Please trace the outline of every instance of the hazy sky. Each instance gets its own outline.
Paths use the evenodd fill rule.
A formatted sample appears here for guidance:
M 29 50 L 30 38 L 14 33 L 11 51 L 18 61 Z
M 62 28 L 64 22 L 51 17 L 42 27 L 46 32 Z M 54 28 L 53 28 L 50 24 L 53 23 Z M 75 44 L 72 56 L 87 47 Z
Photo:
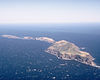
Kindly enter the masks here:
M 85 23 L 92 22 L 100 22 L 100 0 L 0 0 L 0 24 L 15 23 L 82 23 L 80 22 L 84 23 L 87 22 Z

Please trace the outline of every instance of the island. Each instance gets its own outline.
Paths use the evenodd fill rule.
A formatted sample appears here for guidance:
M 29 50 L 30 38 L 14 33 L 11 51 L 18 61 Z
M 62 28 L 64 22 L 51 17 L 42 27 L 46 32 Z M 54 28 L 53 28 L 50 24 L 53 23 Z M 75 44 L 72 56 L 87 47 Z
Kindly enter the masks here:
M 2 37 L 14 39 L 19 39 L 21 38 L 13 35 L 1 35 Z
M 51 54 L 56 56 L 60 59 L 69 60 L 73 60 L 86 64 L 91 66 L 95 66 L 96 68 L 96 65 L 93 61 L 94 59 L 88 52 L 80 51 L 80 48 L 74 44 L 70 42 L 63 40 L 59 41 L 58 41 L 53 44 L 46 50 L 45 51 Z
M 95 67 L 100 68 L 100 66 L 96 65 L 94 61 L 94 59 L 90 54 L 90 53 L 83 51 L 81 51 L 79 47 L 75 45 L 75 44 L 65 40 L 55 41 L 54 39 L 46 37 L 35 37 L 35 38 L 28 36 L 24 37 L 20 37 L 12 35 L 1 35 L 2 37 L 7 38 L 15 39 L 30 40 L 37 40 L 46 42 L 52 44 L 45 50 L 44 51 L 50 54 L 54 55 L 59 59 L 68 60 L 72 60 L 77 61 L 84 64 Z
M 51 38 L 45 37 L 36 37 L 35 40 L 46 41 L 44 42 L 53 43 L 56 41 Z

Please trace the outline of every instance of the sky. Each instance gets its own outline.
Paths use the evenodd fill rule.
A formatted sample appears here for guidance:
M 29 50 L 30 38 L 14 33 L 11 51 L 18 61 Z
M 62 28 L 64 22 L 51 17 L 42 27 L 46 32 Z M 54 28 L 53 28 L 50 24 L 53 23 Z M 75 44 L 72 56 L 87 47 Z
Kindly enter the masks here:
M 28 23 L 100 23 L 100 0 L 0 0 L 0 24 L 17 24 L 22 23 L 22 24 L 26 23 L 30 24 Z

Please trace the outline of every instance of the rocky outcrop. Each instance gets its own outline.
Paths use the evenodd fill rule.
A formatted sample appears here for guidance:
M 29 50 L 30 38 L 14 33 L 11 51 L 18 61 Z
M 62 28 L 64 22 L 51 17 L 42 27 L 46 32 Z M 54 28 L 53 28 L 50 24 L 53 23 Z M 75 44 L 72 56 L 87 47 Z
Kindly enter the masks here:
M 32 37 L 29 37 L 27 36 L 22 39 L 31 40 L 36 40 Z
M 47 37 L 37 37 L 34 39 L 41 41 L 47 42 L 50 43 L 54 43 L 56 41 L 52 39 Z
M 34 38 L 29 36 L 21 37 L 16 36 L 12 35 L 1 35 L 2 37 L 14 39 L 18 39 L 29 40 L 37 40 L 46 42 L 50 43 L 54 43 L 56 41 L 52 39 L 53 38 L 43 37 L 36 37 Z
M 1 35 L 2 37 L 15 39 L 19 39 L 21 38 L 13 35 Z

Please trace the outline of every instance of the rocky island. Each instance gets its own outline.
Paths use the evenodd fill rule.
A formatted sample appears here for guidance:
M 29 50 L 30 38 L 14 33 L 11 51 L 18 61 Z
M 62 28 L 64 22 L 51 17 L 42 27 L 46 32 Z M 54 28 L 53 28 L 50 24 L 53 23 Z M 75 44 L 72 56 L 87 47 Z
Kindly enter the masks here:
M 80 51 L 79 47 L 78 47 L 74 44 L 64 40 L 60 40 L 62 41 L 58 41 L 51 45 L 51 46 L 45 51 L 56 56 L 61 59 L 68 60 L 73 60 L 86 64 L 91 66 L 95 66 L 96 68 L 96 64 L 93 62 L 94 58 L 88 53 L 83 51 Z
M 35 40 L 46 41 L 44 42 L 53 43 L 56 41 L 52 39 L 47 37 L 36 37 Z
M 2 37 L 14 39 L 19 39 L 21 38 L 13 35 L 1 35 Z
M 46 52 L 56 56 L 60 59 L 67 60 L 72 60 L 77 61 L 81 63 L 95 67 L 96 67 L 100 68 L 100 66 L 97 66 L 94 61 L 94 58 L 87 52 L 79 50 L 81 49 L 73 43 L 66 41 L 67 40 L 56 41 L 51 38 L 45 37 L 35 37 L 37 38 L 30 37 L 26 36 L 28 37 L 21 37 L 10 35 L 1 35 L 2 37 L 16 39 L 20 39 L 25 40 L 23 39 L 28 40 L 37 40 L 47 42 L 51 44 L 52 45 L 48 47 L 45 51 Z

